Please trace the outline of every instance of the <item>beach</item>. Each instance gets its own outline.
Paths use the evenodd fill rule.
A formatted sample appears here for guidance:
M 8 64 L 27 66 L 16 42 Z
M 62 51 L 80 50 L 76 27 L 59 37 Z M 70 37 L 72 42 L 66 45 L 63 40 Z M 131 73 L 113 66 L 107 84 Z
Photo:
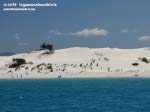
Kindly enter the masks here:
M 106 78 L 127 77 L 142 77 L 149 78 L 150 76 L 150 67 L 149 69 L 150 63 L 149 64 L 150 48 L 129 49 L 107 48 L 91 48 L 77 47 L 73 47 L 75 48 L 70 48 L 57 50 L 52 54 L 46 54 L 48 50 L 35 51 L 29 52 L 31 53 L 23 53 L 10 56 L 1 56 L 0 59 L 0 79 L 38 79 L 43 78 L 41 79 L 50 78 Z M 17 59 L 20 60 L 24 60 L 24 63 L 16 67 L 11 66 L 15 64 Z

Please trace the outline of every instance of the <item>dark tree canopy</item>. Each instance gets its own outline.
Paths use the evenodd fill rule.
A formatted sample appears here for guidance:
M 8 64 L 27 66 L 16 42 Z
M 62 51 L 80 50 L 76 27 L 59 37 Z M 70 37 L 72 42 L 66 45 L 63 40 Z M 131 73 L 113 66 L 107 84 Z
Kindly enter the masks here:
M 54 52 L 53 45 L 44 43 L 39 47 L 43 50 L 44 49 L 45 50 L 46 49 L 50 51 L 52 54 Z

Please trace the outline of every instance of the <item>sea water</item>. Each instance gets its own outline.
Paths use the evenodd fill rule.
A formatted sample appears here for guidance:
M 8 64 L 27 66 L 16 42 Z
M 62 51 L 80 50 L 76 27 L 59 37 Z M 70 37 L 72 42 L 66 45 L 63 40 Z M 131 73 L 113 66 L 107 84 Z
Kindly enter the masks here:
M 36 80 L 0 80 L 0 112 L 150 112 L 150 79 L 137 78 L 137 79 L 132 78 L 122 79 L 112 79 L 58 79 Z

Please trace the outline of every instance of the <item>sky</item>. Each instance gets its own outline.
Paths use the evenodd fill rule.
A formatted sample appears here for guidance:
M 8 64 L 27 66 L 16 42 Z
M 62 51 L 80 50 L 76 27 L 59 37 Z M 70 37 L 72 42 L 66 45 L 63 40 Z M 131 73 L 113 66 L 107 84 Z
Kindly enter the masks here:
M 150 0 L 27 0 L 1 0 L 0 3 L 0 52 L 12 51 L 17 53 L 22 52 L 27 52 L 38 49 L 40 45 L 44 42 L 53 44 L 55 49 L 61 49 L 71 47 L 82 47 L 97 48 L 101 47 L 122 48 L 133 48 L 150 47 L 150 13 L 149 15 L 150 7 Z M 4 6 L 2 5 L 5 3 L 55 3 L 58 5 L 55 7 L 36 7 L 36 11 L 3 11 Z

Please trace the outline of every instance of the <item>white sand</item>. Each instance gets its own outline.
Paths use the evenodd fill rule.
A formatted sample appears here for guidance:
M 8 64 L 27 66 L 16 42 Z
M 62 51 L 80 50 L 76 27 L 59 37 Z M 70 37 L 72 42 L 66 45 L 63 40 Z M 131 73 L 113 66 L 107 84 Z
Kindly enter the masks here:
M 0 79 L 25 79 L 54 78 L 58 78 L 56 77 L 60 76 L 63 78 L 103 78 L 128 77 L 145 77 L 149 78 L 150 76 L 150 63 L 146 63 L 140 60 L 139 58 L 141 58 L 146 57 L 149 61 L 150 57 L 150 48 L 130 49 L 106 48 L 97 48 L 93 49 L 87 48 L 73 47 L 75 48 L 70 48 L 66 49 L 56 50 L 54 54 L 48 55 L 43 55 L 44 51 L 34 51 L 30 53 L 17 54 L 17 55 L 10 56 L 0 57 Z M 18 69 L 16 71 L 15 68 L 8 68 L 9 64 L 11 64 L 13 58 L 21 58 L 25 59 L 28 64 L 22 65 L 24 66 Z M 52 63 L 53 73 L 52 71 L 51 73 L 49 69 L 47 69 L 48 63 Z M 138 66 L 133 66 L 132 63 L 136 63 L 134 62 L 138 63 Z M 36 66 L 40 64 L 43 64 L 38 68 Z M 34 64 L 29 64 L 29 62 L 31 62 Z

